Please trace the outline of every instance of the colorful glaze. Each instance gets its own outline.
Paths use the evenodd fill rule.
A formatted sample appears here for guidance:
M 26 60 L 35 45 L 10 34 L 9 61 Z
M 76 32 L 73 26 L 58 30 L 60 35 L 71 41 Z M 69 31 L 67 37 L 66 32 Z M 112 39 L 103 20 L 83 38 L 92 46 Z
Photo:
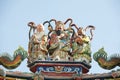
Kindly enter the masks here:
M 115 55 L 111 57 L 108 57 L 107 53 L 104 51 L 104 48 L 99 49 L 96 53 L 94 53 L 93 57 L 96 62 L 98 62 L 98 63 L 100 66 L 101 67 L 105 69 L 109 69 L 108 70 L 115 68 L 116 66 L 120 66 L 120 56 L 119 55 Z
M 37 60 L 46 61 L 46 60 L 55 61 L 73 61 L 84 62 L 88 64 L 91 63 L 91 50 L 90 41 L 92 40 L 93 36 L 92 30 L 96 29 L 95 28 L 95 27 L 90 25 L 88 26 L 84 29 L 81 27 L 78 28 L 75 24 L 74 25 L 72 19 L 68 18 L 65 22 L 54 20 L 56 19 L 52 19 L 48 21 L 45 21 L 42 26 L 42 23 L 39 27 L 39 25 L 36 26 L 34 22 L 29 22 L 28 25 L 29 27 L 30 25 L 29 38 L 28 52 L 29 52 L 28 62 L 31 63 Z M 45 33 L 44 28 L 46 23 L 48 23 L 48 30 L 49 30 L 48 34 L 43 33 L 44 31 Z M 91 34 L 89 38 L 86 34 L 85 34 L 88 29 L 89 29 Z M 46 37 L 47 35 L 45 42 L 42 41 L 41 37 L 45 35 Z M 33 33 L 31 37 L 31 31 L 33 28 Z M 43 43 L 45 44 L 41 46 L 41 48 L 40 49 L 40 44 Z M 52 25 L 54 21 L 55 25 L 54 28 Z M 42 28 L 41 30 L 38 30 L 38 27 Z M 37 36 L 38 38 L 36 39 L 36 34 L 40 34 L 38 35 Z M 68 24 L 68 27 L 65 26 Z M 72 27 L 74 26 L 75 28 Z M 37 40 L 37 44 L 36 42 Z M 76 31 L 78 32 L 75 32 Z M 42 32 L 42 35 L 41 33 Z M 40 56 L 42 57 L 39 57 Z
M 0 65 L 1 65 L 8 69 L 14 69 L 19 66 L 22 61 L 26 58 L 27 58 L 27 51 L 26 51 L 21 47 L 20 46 L 17 50 L 16 49 L 12 58 L 11 57 L 11 56 L 7 54 L 5 56 L 4 52 L 2 56 L 0 56 Z
M 35 73 L 35 79 L 39 79 L 43 80 L 46 78 L 50 79 L 49 78 L 53 79 L 57 78 L 59 79 L 63 79 L 62 75 L 63 76 L 64 74 L 64 78 L 71 78 L 71 76 L 79 76 L 83 74 L 83 73 L 87 73 L 91 67 L 90 62 L 91 64 L 91 48 L 90 43 L 93 37 L 92 29 L 93 30 L 95 29 L 94 26 L 88 25 L 84 30 L 82 27 L 78 28 L 75 24 L 74 25 L 72 19 L 69 18 L 64 22 L 53 19 L 44 22 L 43 25 L 41 23 L 41 28 L 45 28 L 46 24 L 48 24 L 48 34 L 41 34 L 41 32 L 45 32 L 43 29 L 38 31 L 39 30 L 37 30 L 39 26 L 38 25 L 36 26 L 34 22 L 30 22 L 29 21 L 28 26 L 30 26 L 29 36 L 28 53 L 29 53 L 28 60 L 28 66 L 33 73 Z M 86 33 L 89 28 L 91 35 L 87 36 Z M 41 46 L 42 47 L 40 50 L 40 44 L 42 43 L 46 43 Z M 46 39 L 42 39 L 42 36 L 47 36 Z M 37 36 L 38 38 L 36 39 L 36 33 L 40 34 L 38 35 Z M 37 44 L 34 42 L 37 41 Z M 66 27 L 67 25 L 68 23 L 68 27 Z M 55 24 L 54 25 L 54 26 L 51 25 Z M 33 32 L 30 31 L 34 30 L 33 31 Z M 30 34 L 33 33 L 32 35 Z M 44 41 L 46 42 L 43 42 Z M 39 57 L 40 56 L 42 57 Z

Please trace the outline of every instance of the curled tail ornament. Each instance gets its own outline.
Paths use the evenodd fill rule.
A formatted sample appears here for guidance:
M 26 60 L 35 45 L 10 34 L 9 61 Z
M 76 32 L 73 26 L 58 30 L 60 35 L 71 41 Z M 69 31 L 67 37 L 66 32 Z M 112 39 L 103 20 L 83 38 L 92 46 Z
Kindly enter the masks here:
M 29 34 L 29 41 L 31 37 L 31 32 L 33 28 L 33 34 L 35 32 L 36 26 L 34 22 L 29 22 L 28 25 L 30 27 Z
M 95 27 L 91 25 L 87 26 L 85 29 L 85 33 L 87 29 L 90 29 L 90 33 L 91 35 L 90 40 L 94 39 L 93 38 L 93 32 L 91 31 L 95 30 Z
M 120 57 L 117 53 L 117 56 L 116 54 L 112 55 L 114 56 L 108 57 L 106 51 L 105 53 L 104 48 L 99 49 L 97 52 L 94 53 L 93 57 L 94 59 L 100 66 L 101 67 L 105 69 L 109 69 L 108 70 L 115 68 L 116 66 L 120 66 Z
M 4 53 L 1 55 L 0 56 L 0 65 L 1 65 L 8 69 L 13 69 L 17 68 L 24 59 L 27 58 L 28 54 L 27 56 L 27 51 L 26 51 L 21 47 L 18 48 L 18 49 L 14 51 L 14 54 L 12 58 L 8 53 Z

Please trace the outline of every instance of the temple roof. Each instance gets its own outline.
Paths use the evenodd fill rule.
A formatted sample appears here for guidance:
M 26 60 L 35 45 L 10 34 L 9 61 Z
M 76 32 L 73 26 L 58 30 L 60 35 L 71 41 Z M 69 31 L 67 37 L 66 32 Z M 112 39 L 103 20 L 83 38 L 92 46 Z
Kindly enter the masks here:
M 80 76 L 76 77 L 77 79 L 81 78 L 80 79 L 84 80 L 91 79 L 89 80 L 96 79 L 106 79 L 113 78 L 111 79 L 116 78 L 120 78 L 120 71 L 116 71 L 114 72 L 103 73 L 89 74 L 83 74 Z M 6 71 L 6 77 L 16 78 L 25 79 L 32 79 L 34 75 L 33 73 L 23 72 L 15 71 L 17 72 L 11 71 Z M 72 77 L 71 78 L 72 80 Z

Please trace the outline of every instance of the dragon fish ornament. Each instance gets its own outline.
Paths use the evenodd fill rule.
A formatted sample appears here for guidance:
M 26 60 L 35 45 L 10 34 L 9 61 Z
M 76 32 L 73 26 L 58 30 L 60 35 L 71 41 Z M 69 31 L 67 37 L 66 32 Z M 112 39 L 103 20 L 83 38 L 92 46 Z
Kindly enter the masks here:
M 21 46 L 16 50 L 14 52 L 13 57 L 7 53 L 5 53 L 1 54 L 0 59 L 0 65 L 1 65 L 8 69 L 13 69 L 17 68 L 24 59 L 27 58 L 28 54 L 27 55 L 27 51 L 25 51 Z
M 115 54 L 110 57 L 109 58 L 107 54 L 104 49 L 105 48 L 102 48 L 100 49 L 96 52 L 94 53 L 93 57 L 96 62 L 98 62 L 98 63 L 100 66 L 101 67 L 105 69 L 109 69 L 108 70 L 115 68 L 116 66 L 120 66 L 120 55 L 119 54 Z

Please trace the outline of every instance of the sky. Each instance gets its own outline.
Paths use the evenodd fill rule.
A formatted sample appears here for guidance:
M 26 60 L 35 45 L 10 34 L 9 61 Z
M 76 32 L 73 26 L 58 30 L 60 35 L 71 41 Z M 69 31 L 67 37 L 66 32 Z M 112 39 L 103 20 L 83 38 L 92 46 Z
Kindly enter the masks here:
M 94 52 L 95 52 L 102 47 L 104 47 L 109 56 L 116 53 L 120 54 L 120 36 L 119 38 L 120 30 L 120 0 L 0 0 L 0 47 L 0 54 L 4 53 L 2 52 L 8 52 L 12 57 L 14 52 L 18 47 L 18 46 L 22 46 L 25 50 L 28 50 L 28 41 L 29 41 L 28 37 L 29 27 L 27 26 L 28 22 L 32 21 L 36 23 L 34 24 L 38 24 L 43 23 L 43 22 L 54 18 L 54 19 L 58 20 L 65 21 L 69 18 L 72 18 L 74 23 L 79 26 L 81 27 L 81 26 L 85 28 L 86 26 L 91 25 L 95 26 L 94 36 L 92 41 L 91 42 L 92 56 Z M 92 66 L 89 72 L 90 73 L 104 73 L 112 71 L 110 70 L 108 70 L 102 69 L 93 59 L 91 64 Z M 30 72 L 28 67 L 27 66 L 27 59 L 25 59 L 20 65 L 18 68 L 11 70 L 7 70 L 10 71 L 15 71 Z M 112 70 L 118 70 L 120 67 L 117 67 Z M 1 66 L 0 64 L 0 68 L 4 68 Z

